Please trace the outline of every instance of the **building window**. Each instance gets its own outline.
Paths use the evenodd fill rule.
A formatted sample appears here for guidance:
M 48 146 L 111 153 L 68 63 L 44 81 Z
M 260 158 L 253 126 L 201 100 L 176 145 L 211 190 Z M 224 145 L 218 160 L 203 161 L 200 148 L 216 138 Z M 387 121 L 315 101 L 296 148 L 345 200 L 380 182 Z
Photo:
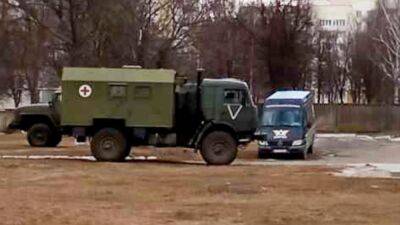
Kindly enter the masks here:
M 360 11 L 356 11 L 356 15 L 357 17 L 361 17 L 362 16 L 362 12 Z
M 127 91 L 126 93 L 126 88 L 127 88 L 125 84 L 110 84 L 110 97 L 115 98 L 122 98 L 126 97 Z

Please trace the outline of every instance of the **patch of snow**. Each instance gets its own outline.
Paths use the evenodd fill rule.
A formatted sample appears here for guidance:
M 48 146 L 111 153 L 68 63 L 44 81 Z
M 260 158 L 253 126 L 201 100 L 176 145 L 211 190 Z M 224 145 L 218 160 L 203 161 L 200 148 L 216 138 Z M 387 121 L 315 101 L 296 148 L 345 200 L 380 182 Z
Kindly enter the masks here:
M 394 142 L 400 142 L 400 138 L 391 138 L 391 141 Z
M 316 137 L 319 138 L 355 138 L 356 136 L 356 134 L 352 133 L 325 133 L 321 134 L 316 134 Z
M 372 137 L 373 136 L 365 135 L 357 135 L 355 136 L 361 140 L 370 141 L 378 141 Z
M 137 156 L 132 158 L 135 160 L 146 160 L 146 157 L 144 156 Z
M 384 135 L 383 136 L 379 136 L 373 137 L 377 140 L 391 140 L 391 136 L 389 135 Z
M 362 135 L 350 133 L 325 133 L 321 134 L 316 134 L 316 138 L 338 138 L 339 141 L 347 141 L 354 138 L 365 141 L 372 141 L 385 140 L 393 142 L 400 142 L 400 137 L 398 137 L 396 138 L 389 135 L 374 136 L 366 135 Z
M 96 161 L 96 159 L 92 156 L 72 156 L 58 155 L 60 156 L 54 155 L 40 155 L 22 156 L 24 155 L 19 156 L 5 155 L 6 156 L 1 156 L 1 159 L 30 159 L 35 160 L 52 159 L 56 159 L 75 160 L 83 160 L 92 161 Z
M 392 173 L 396 173 L 400 172 L 400 164 L 381 164 L 377 163 L 379 164 L 350 164 L 344 169 L 340 172 L 339 173 L 335 173 L 333 174 L 337 176 L 348 177 L 362 177 L 383 178 L 393 178 Z
M 79 160 L 92 161 L 96 161 L 96 159 L 92 156 L 76 156 L 56 155 L 33 155 L 29 156 L 25 155 L 17 156 L 19 155 L 3 155 L 5 156 L 0 156 L 0 159 L 19 159 L 38 160 L 56 159 L 61 160 Z M 155 160 L 158 158 L 154 156 L 143 156 L 131 157 L 127 156 L 126 160 Z
M 400 173 L 400 164 L 392 164 L 378 163 L 374 164 L 376 163 L 372 164 L 372 165 L 381 170 L 391 171 L 389 172 L 393 173 Z
M 155 156 L 149 156 L 148 155 L 147 160 L 157 160 L 157 157 Z
M 75 138 L 74 145 L 77 146 L 89 146 L 90 145 L 89 141 L 83 142 L 77 142 Z

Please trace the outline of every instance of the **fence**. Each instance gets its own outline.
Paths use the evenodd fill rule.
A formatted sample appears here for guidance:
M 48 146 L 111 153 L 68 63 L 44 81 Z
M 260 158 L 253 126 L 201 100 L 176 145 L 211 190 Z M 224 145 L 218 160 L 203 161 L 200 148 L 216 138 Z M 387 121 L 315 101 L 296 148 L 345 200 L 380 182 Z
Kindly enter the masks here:
M 400 131 L 400 106 L 362 105 L 315 105 L 315 109 L 318 119 L 318 127 L 319 131 L 326 132 L 358 132 L 362 133 L 373 132 Z
M 13 116 L 13 111 L 9 110 L 4 110 L 6 111 L 0 111 L 0 132 L 6 132 L 9 124 L 11 123 L 14 117 Z

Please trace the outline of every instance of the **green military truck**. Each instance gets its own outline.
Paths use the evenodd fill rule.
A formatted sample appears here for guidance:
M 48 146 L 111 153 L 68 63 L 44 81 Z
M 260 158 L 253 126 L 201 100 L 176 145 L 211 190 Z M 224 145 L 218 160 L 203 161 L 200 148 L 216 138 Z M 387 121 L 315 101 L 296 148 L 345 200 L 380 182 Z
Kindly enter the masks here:
M 98 68 L 64 68 L 62 82 L 62 97 L 61 104 L 55 100 L 52 104 L 53 109 L 60 109 L 61 125 L 47 125 L 51 127 L 61 127 L 62 133 L 75 137 L 80 143 L 90 139 L 90 146 L 93 156 L 100 161 L 123 161 L 130 153 L 132 146 L 144 145 L 189 147 L 199 151 L 207 164 L 218 165 L 230 164 L 236 157 L 238 145 L 250 142 L 257 125 L 257 110 L 250 96 L 248 86 L 244 82 L 234 79 L 199 79 L 193 83 L 187 82 L 176 76 L 176 72 L 172 70 L 153 70 L 133 68 L 112 69 Z M 53 134 L 59 129 L 49 129 L 47 135 L 38 135 L 51 142 Z

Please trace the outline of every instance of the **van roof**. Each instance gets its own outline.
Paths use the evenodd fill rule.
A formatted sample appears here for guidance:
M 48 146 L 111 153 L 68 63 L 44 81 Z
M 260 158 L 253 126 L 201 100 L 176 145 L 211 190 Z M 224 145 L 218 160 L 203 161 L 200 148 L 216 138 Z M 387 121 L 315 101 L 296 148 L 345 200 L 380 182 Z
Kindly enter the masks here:
M 276 92 L 266 99 L 269 100 L 276 100 L 289 99 L 293 99 L 300 100 L 307 99 L 308 97 L 311 93 L 310 91 L 280 91 Z
M 64 69 L 62 79 L 64 81 L 87 81 L 120 82 L 131 82 L 138 83 L 142 82 L 147 83 L 175 83 L 175 76 L 176 72 L 174 70 L 158 69 L 143 69 L 121 68 L 76 68 L 68 67 Z
M 312 92 L 308 91 L 280 91 L 276 92 L 266 99 L 265 103 L 268 105 L 282 105 L 289 104 L 300 105 L 304 104 L 312 99 Z

